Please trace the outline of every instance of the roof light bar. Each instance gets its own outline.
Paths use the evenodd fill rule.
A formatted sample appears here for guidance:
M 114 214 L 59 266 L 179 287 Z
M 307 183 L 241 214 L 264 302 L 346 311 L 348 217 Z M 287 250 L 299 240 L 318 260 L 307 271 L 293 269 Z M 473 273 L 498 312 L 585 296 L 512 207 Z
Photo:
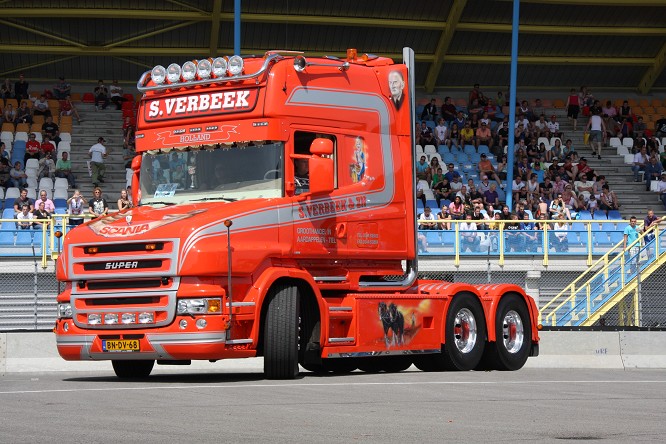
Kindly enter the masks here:
M 191 61 L 186 61 L 182 66 L 182 79 L 185 81 L 191 81 L 195 79 L 197 71 L 197 67 L 195 63 Z

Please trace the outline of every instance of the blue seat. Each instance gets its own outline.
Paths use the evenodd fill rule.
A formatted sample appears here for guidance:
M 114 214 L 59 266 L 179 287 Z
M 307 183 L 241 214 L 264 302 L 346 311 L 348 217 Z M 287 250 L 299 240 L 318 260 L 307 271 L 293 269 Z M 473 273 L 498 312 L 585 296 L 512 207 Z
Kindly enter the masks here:
M 567 235 L 569 247 L 575 246 L 579 246 L 582 244 L 581 243 L 578 238 L 578 234 L 574 232 L 570 231 L 568 231 Z
M 595 245 L 604 246 L 609 246 L 610 244 L 610 240 L 607 232 L 599 231 L 593 231 L 592 235 L 593 237 L 593 241 Z
M 446 145 L 439 145 L 437 149 L 438 152 L 443 158 L 444 154 L 450 153 L 450 150 L 448 146 Z
M 4 229 L 3 228 L 0 232 L 0 245 L 7 246 L 13 246 L 14 244 L 14 231 L 8 231 Z
M 33 240 L 32 235 L 33 234 L 32 230 L 20 230 L 17 232 L 16 241 L 16 245 L 29 245 L 31 244 Z
M 13 219 L 15 215 L 15 213 L 12 205 L 9 207 L 4 209 L 2 213 L 2 219 Z
M 585 220 L 593 220 L 592 215 L 589 211 L 585 210 L 581 210 L 578 214 L 578 219 Z
M 614 245 L 616 245 L 624 240 L 624 226 L 621 231 L 616 231 L 618 230 L 612 231 L 610 233 L 610 243 Z
M 451 203 L 451 201 L 447 199 L 445 199 L 439 202 L 442 204 L 440 205 L 448 207 Z
M 441 234 L 439 231 L 430 230 L 426 231 L 425 230 L 426 239 L 429 246 L 440 245 L 442 245 L 442 239 Z
M 595 213 L 593 215 L 593 220 L 608 220 L 607 216 L 606 216 L 605 212 L 601 211 L 595 211 Z
M 481 160 L 481 158 L 480 154 L 476 153 L 472 153 L 474 154 L 469 154 L 470 161 L 476 164 Z
M 450 151 L 452 154 L 456 154 L 460 152 L 462 152 L 461 151 L 460 147 L 457 146 L 452 144 L 451 148 L 450 146 Z
M 58 198 L 59 199 L 54 199 L 54 205 L 56 208 L 56 212 L 58 212 L 58 208 L 62 208 L 66 209 L 67 207 L 67 201 L 66 199 Z
M 456 154 L 456 158 L 458 163 L 462 163 L 469 162 L 469 156 L 465 153 L 461 152 Z
M 477 152 L 475 146 L 473 145 L 465 145 L 463 149 L 463 152 L 467 154 L 474 154 Z
M 445 153 L 442 157 L 442 159 L 443 163 L 447 164 L 450 163 L 454 163 L 457 161 L 455 155 L 451 153 Z
M 426 205 L 431 208 L 431 210 L 437 209 L 438 207 L 436 200 L 430 200 L 430 199 L 426 201 Z
M 621 220 L 622 218 L 622 217 L 619 210 L 609 210 L 608 213 L 608 219 L 611 220 Z
M 505 202 L 506 200 L 506 196 L 505 191 L 500 188 L 497 188 L 496 191 L 498 195 L 498 198 L 500 202 Z

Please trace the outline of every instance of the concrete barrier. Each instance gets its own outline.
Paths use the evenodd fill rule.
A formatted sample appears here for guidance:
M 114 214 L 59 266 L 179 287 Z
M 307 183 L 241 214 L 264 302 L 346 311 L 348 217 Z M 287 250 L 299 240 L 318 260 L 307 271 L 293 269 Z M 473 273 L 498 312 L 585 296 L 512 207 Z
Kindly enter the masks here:
M 598 368 L 615 369 L 666 368 L 666 332 L 610 332 L 590 331 L 582 332 L 560 331 L 540 331 L 540 357 L 528 359 L 525 368 Z M 33 372 L 37 373 L 61 371 L 74 372 L 113 372 L 109 361 L 65 361 L 57 353 L 54 334 L 47 332 L 0 333 L 0 374 L 24 372 Z M 163 373 L 186 372 L 194 369 L 225 373 L 242 372 L 261 372 L 263 368 L 263 361 L 260 357 L 247 359 L 227 360 L 210 363 L 206 361 L 193 361 L 192 366 L 155 366 L 155 373 Z

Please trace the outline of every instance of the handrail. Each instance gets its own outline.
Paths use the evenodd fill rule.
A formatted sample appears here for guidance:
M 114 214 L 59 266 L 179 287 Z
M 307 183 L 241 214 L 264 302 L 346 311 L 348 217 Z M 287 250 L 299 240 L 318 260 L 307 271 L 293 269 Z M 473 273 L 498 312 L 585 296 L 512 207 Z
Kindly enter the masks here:
M 625 280 L 625 253 L 631 250 L 636 245 L 640 246 L 643 240 L 648 236 L 656 232 L 655 239 L 659 239 L 659 223 L 666 221 L 666 217 L 662 217 L 657 224 L 653 224 L 649 229 L 641 233 L 638 238 L 625 248 L 622 248 L 623 242 L 617 244 L 605 255 L 597 260 L 593 265 L 553 298 L 539 310 L 538 322 L 541 323 L 542 319 L 542 313 L 549 307 L 555 304 L 558 299 L 565 296 L 565 294 L 570 293 L 559 305 L 551 309 L 550 313 L 545 317 L 548 322 L 549 318 L 552 325 L 556 325 L 558 311 L 568 303 L 574 302 L 577 294 L 576 285 L 585 276 L 589 274 L 593 268 L 603 262 L 603 267 L 593 273 L 582 285 L 578 286 L 578 290 L 583 287 L 587 287 L 587 315 L 590 316 L 591 312 L 590 294 L 589 287 L 591 282 L 603 273 L 607 273 L 608 269 L 619 262 L 622 273 L 621 278 L 621 286 L 624 287 L 627 283 Z M 615 257 L 609 260 L 611 254 L 618 250 L 622 250 L 622 254 L 615 254 Z

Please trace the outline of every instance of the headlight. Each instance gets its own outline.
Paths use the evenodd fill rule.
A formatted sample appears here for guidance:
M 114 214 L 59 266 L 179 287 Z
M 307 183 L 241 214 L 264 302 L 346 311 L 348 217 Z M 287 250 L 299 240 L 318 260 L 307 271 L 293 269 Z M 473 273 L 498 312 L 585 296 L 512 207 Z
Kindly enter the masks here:
M 72 318 L 72 308 L 70 303 L 61 303 L 63 304 L 58 304 L 57 308 L 58 312 L 58 318 Z
M 179 65 L 175 63 L 173 63 L 168 66 L 166 76 L 169 83 L 175 83 L 179 82 L 181 75 L 181 69 Z
M 124 324 L 132 324 L 136 323 L 136 315 L 133 313 L 123 313 L 121 316 L 121 323 Z
M 164 83 L 165 78 L 166 74 L 166 71 L 164 67 L 160 65 L 156 65 L 152 70 L 151 73 L 151 77 L 154 83 L 159 85 L 160 84 Z
M 235 55 L 231 57 L 230 56 L 228 64 L 229 68 L 229 73 L 234 76 L 242 73 L 244 63 L 242 58 L 237 55 Z
M 211 62 L 207 59 L 203 59 L 198 62 L 197 67 L 197 74 L 200 79 L 207 79 L 210 77 L 211 73 Z
M 138 318 L 139 324 L 149 324 L 154 323 L 154 313 L 144 312 L 139 314 Z
M 225 58 L 221 57 L 218 57 L 213 60 L 212 66 L 212 70 L 213 74 L 216 78 L 226 76 L 227 68 L 227 62 Z
M 180 315 L 184 315 L 188 314 L 192 315 L 199 314 L 221 314 L 221 298 L 198 298 L 196 299 L 182 299 L 178 301 L 177 308 L 177 313 Z
M 92 314 L 88 314 L 88 324 L 91 325 L 97 325 L 101 324 L 102 319 L 101 314 L 91 313 Z
M 112 313 L 106 313 L 104 316 L 104 323 L 108 325 L 113 325 L 118 324 L 118 314 Z
M 182 70 L 182 76 L 183 80 L 188 81 L 190 81 L 194 79 L 196 75 L 197 68 L 194 62 L 190 61 L 183 63 Z

